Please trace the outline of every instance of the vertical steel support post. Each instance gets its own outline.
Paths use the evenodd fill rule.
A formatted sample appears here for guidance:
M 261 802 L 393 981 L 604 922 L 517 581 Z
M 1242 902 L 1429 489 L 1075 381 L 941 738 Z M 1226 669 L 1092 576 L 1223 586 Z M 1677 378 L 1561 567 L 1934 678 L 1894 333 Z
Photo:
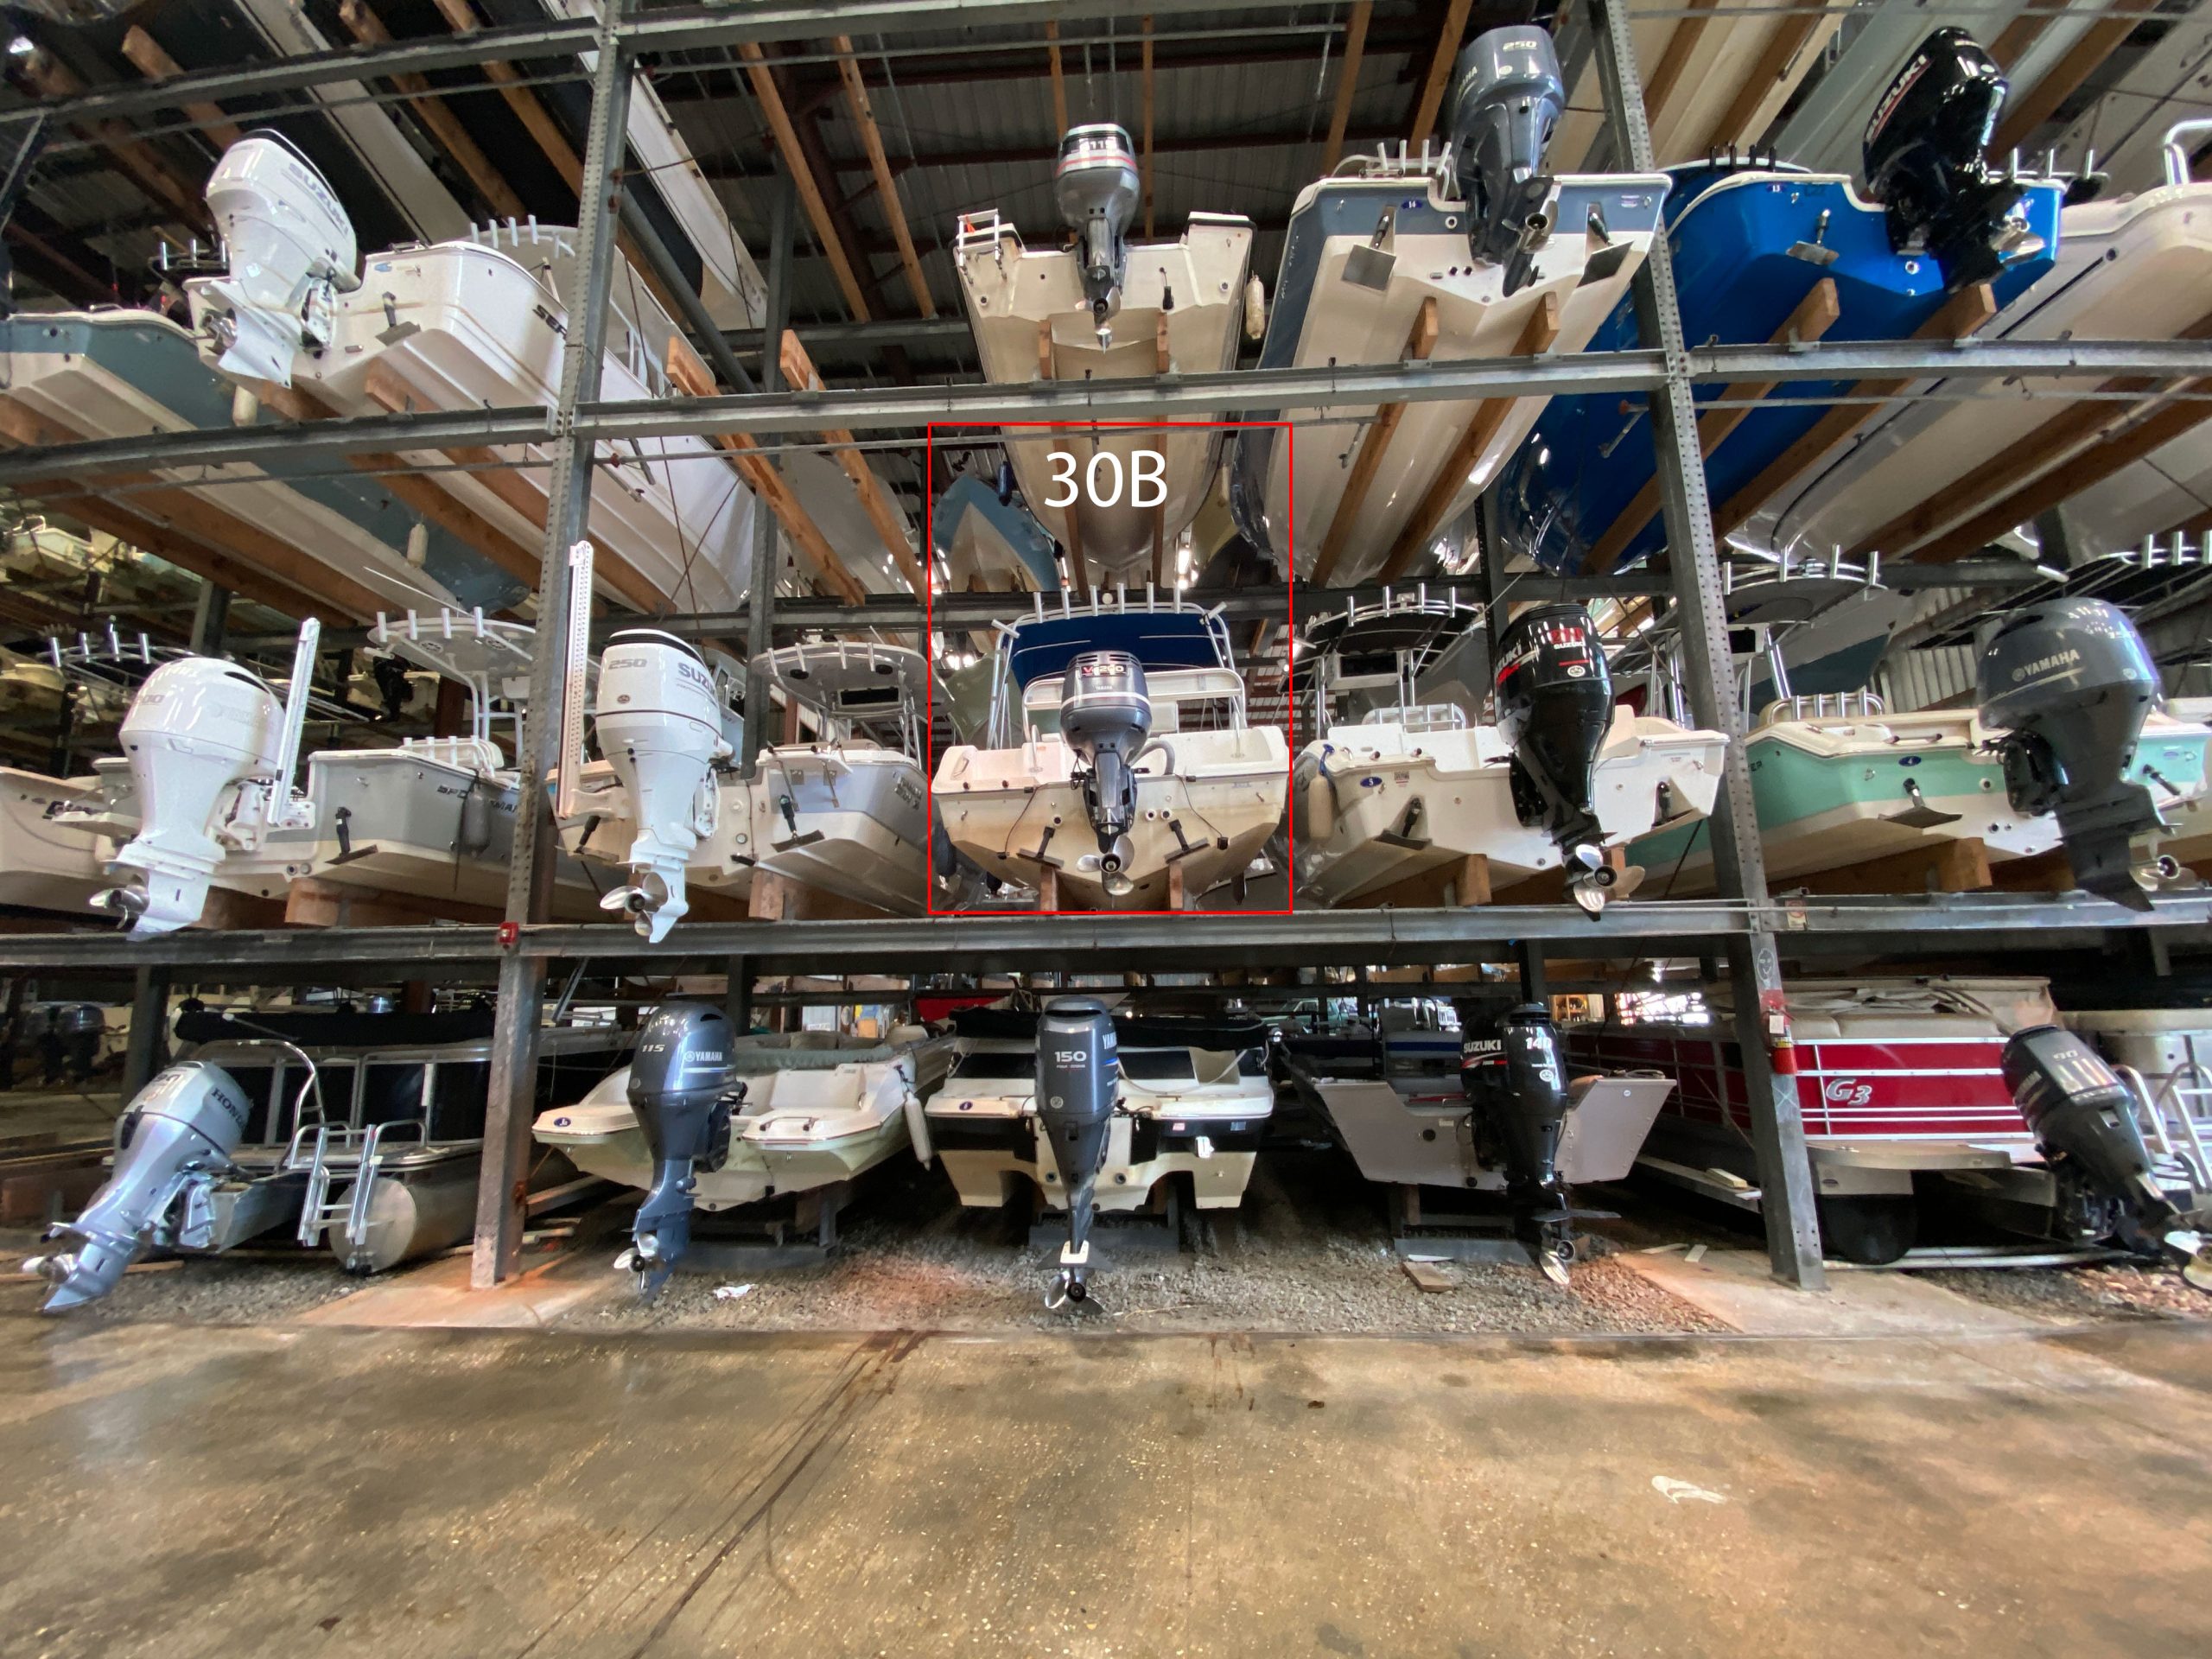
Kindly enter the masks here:
M 1511 580 L 1508 567 L 1509 551 L 1500 523 L 1495 492 L 1485 491 L 1478 505 L 1477 521 L 1479 545 L 1485 632 L 1489 648 L 1483 671 L 1490 684 L 1496 685 L 1498 647 L 1509 625 Z M 1539 940 L 1520 940 L 1513 943 L 1513 957 L 1520 976 L 1521 997 L 1526 1002 L 1548 1006 L 1544 944 Z
M 545 779 L 559 759 L 560 703 L 566 671 L 568 551 L 587 531 L 594 458 L 591 440 L 575 435 L 575 410 L 599 396 L 615 245 L 617 176 L 624 152 L 632 64 L 620 35 L 631 0 L 601 0 L 588 137 L 579 193 L 579 256 L 585 279 L 570 301 L 558 404 L 551 413 L 552 457 L 530 690 L 517 756 L 524 785 L 514 830 L 505 916 L 511 925 L 543 921 L 548 911 L 555 847 Z M 536 1093 L 538 1036 L 547 975 L 546 957 L 513 948 L 500 963 L 471 1279 L 475 1288 L 489 1288 L 513 1272 L 524 1220 L 524 1187 Z
M 749 780 L 756 774 L 759 753 L 772 745 L 769 681 L 758 664 L 772 646 L 773 611 L 779 561 L 777 524 L 766 502 L 756 496 L 754 502 L 753 563 L 747 614 L 745 711 L 741 760 L 741 775 Z M 796 190 L 792 179 L 787 172 L 779 174 L 772 196 L 760 384 L 763 391 L 772 393 L 783 389 L 779 345 L 788 321 Z M 780 468 L 780 460 L 772 454 L 766 464 Z
M 126 1104 L 143 1088 L 160 1068 L 167 1046 L 166 1019 L 171 984 L 170 968 L 149 964 L 137 968 L 129 1027 L 127 1032 L 121 1082 L 122 1098 Z
M 197 599 L 188 647 L 197 656 L 215 656 L 222 653 L 232 595 L 229 590 L 210 582 L 204 583 Z
M 728 957 L 724 1011 L 738 1037 L 750 1033 L 753 1011 L 753 978 L 751 963 L 747 957 L 739 955 Z
M 1688 672 L 1691 709 L 1699 725 L 1729 735 L 1723 783 L 1711 830 L 1716 879 L 1721 897 L 1741 899 L 1751 910 L 1749 934 L 1731 938 L 1726 950 L 1734 995 L 1736 1035 L 1745 1070 L 1770 1262 L 1777 1277 L 1802 1289 L 1826 1287 L 1812 1185 L 1795 1076 L 1777 1073 L 1769 1053 L 1769 1015 L 1780 1016 L 1782 988 L 1777 950 L 1764 918 L 1769 897 L 1719 581 L 1719 569 L 1679 308 L 1666 238 L 1660 236 L 1635 281 L 1634 290 L 1643 343 L 1663 353 L 1667 378 L 1649 396 L 1663 521 Z M 1614 155 L 1625 171 L 1651 173 L 1656 164 L 1624 0 L 1590 0 L 1592 29 Z

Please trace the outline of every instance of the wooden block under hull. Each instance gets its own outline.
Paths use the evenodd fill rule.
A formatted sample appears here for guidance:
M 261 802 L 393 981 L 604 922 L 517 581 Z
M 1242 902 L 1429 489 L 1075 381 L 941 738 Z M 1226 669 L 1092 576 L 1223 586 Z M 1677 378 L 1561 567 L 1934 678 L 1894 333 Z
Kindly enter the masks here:
M 1493 901 L 1489 860 L 1482 855 L 1469 855 L 1340 901 L 1335 907 L 1340 909 L 1382 907 L 1418 908 L 1453 907 L 1488 904 Z
M 749 891 L 748 915 L 751 919 L 875 919 L 889 913 L 884 911 L 810 886 L 776 873 L 756 869 Z
M 1991 863 L 1984 842 L 1975 838 L 1956 838 L 1931 842 L 1929 845 L 1835 868 L 1777 880 L 1770 884 L 1777 891 L 1801 891 L 1824 895 L 1963 892 L 1986 889 L 1993 885 Z

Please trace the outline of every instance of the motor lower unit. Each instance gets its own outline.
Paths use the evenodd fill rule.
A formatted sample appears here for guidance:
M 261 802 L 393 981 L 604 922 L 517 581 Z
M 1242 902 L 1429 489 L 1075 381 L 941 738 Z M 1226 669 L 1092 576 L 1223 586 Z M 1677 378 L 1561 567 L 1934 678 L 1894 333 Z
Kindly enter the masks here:
M 1612 688 L 1603 647 L 1586 608 L 1575 604 L 1536 607 L 1515 619 L 1499 643 L 1496 688 L 1496 723 L 1512 752 L 1510 779 L 1516 811 L 1523 825 L 1540 825 L 1553 837 L 1568 874 L 1570 893 L 1586 910 L 1597 914 L 1619 879 L 1603 855 L 1603 832 L 1593 810 L 1594 771 L 1614 714 Z
M 1063 997 L 1046 1004 L 1037 1030 L 1035 1101 L 1042 1134 L 1060 1181 L 1068 1218 L 1068 1236 L 1047 1304 L 1087 1299 L 1091 1265 L 1090 1243 L 1096 1179 L 1104 1165 L 1119 1084 L 1118 1047 L 1110 1013 L 1104 1002 L 1091 997 Z

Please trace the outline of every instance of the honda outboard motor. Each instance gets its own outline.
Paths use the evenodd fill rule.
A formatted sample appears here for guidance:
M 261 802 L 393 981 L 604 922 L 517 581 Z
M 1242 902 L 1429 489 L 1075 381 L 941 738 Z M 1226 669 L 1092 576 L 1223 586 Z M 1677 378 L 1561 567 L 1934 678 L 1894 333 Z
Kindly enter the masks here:
M 626 791 L 637 834 L 628 854 L 630 884 L 604 895 L 601 908 L 627 913 L 639 933 L 658 943 L 688 911 L 684 871 L 700 841 L 715 830 L 719 799 L 714 765 L 734 755 L 713 674 L 694 646 L 670 634 L 649 628 L 627 628 L 612 634 L 602 655 L 594 709 L 599 746 Z
M 251 1103 L 234 1077 L 219 1065 L 188 1060 L 165 1069 L 136 1097 L 125 1116 L 113 1173 L 75 1222 L 49 1229 L 48 1241 L 74 1240 L 74 1247 L 27 1262 L 24 1267 L 54 1283 L 42 1311 L 58 1313 L 111 1292 L 152 1231 L 192 1182 L 223 1173 L 248 1123 Z
M 1137 791 L 1133 766 L 1150 735 L 1153 716 L 1143 667 L 1138 658 L 1122 652 L 1082 653 L 1071 663 L 1063 683 L 1059 724 L 1063 737 L 1087 769 L 1083 783 L 1086 811 L 1097 838 L 1103 873 L 1109 877 L 1122 872 L 1132 855 L 1128 835 L 1137 817 Z
M 1484 1027 L 1472 1023 L 1462 1050 L 1462 1082 L 1478 1122 L 1501 1152 L 1516 1231 L 1545 1274 L 1563 1285 L 1575 1248 L 1567 1192 L 1559 1173 L 1558 1154 L 1568 1104 L 1567 1082 L 1554 1024 L 1542 1007 L 1529 1003 L 1511 1009 Z
M 291 385 L 294 358 L 302 348 L 318 351 L 331 344 L 334 294 L 359 288 L 356 234 L 321 171 L 280 134 L 264 130 L 248 134 L 226 152 L 206 188 L 207 202 L 225 244 L 228 267 L 226 276 L 188 283 L 197 316 L 219 353 L 217 366 L 226 372 Z
M 1572 603 L 1535 607 L 1513 620 L 1499 644 L 1496 691 L 1497 725 L 1513 751 L 1510 780 L 1516 812 L 1523 825 L 1542 825 L 1560 849 L 1574 901 L 1596 916 L 1618 877 L 1602 855 L 1602 830 L 1592 810 L 1595 766 L 1613 717 L 1612 688 L 1603 648 L 1586 608 Z
M 1141 179 L 1128 132 L 1116 124 L 1095 124 L 1071 128 L 1063 137 L 1054 174 L 1054 195 L 1064 222 L 1079 237 L 1082 282 L 1102 347 L 1111 344 L 1110 315 L 1118 307 L 1128 255 L 1126 235 L 1141 197 Z
M 1046 1297 L 1048 1306 L 1087 1299 L 1096 1180 L 1104 1164 L 1119 1081 L 1117 1045 L 1110 1014 L 1104 1003 L 1092 997 L 1062 997 L 1047 1003 L 1038 1024 L 1036 1064 L 1036 1104 L 1067 1208 L 1069 1238 L 1060 1255 L 1060 1269 Z
M 717 1171 L 728 1159 L 733 1105 L 743 1098 L 744 1086 L 732 1078 L 734 1029 L 721 1011 L 700 1003 L 668 1003 L 655 1008 L 644 1027 L 630 1068 L 627 1094 L 654 1164 L 654 1178 L 633 1223 L 632 1258 L 641 1294 L 649 1299 L 657 1294 L 689 1245 L 696 1167 Z
M 2009 88 L 1995 60 L 1961 29 L 1943 28 L 1932 33 L 1899 73 L 1877 106 L 1865 134 L 1863 155 L 1869 194 L 1885 205 L 1891 245 L 1898 254 L 1931 253 L 1939 263 L 1950 289 L 1986 280 L 2001 270 L 2024 232 L 2006 225 L 2024 191 L 2018 179 L 1994 173 L 1983 157 Z
M 2075 876 L 2083 888 L 2133 909 L 2150 910 L 2152 901 L 2135 878 L 2130 842 L 2138 835 L 2166 827 L 2146 786 L 2125 779 L 2145 718 L 2158 699 L 2160 683 L 2146 647 L 2124 613 L 2105 601 L 2063 597 L 2025 607 L 2001 620 L 1983 649 L 1977 674 L 1977 696 L 1982 721 L 2005 734 L 1996 741 L 2012 806 L 2025 815 L 2055 813 Z
M 1554 181 L 1541 169 L 1545 152 L 1565 105 L 1566 89 L 1551 35 L 1541 27 L 1526 25 L 1489 29 L 1460 54 L 1448 120 L 1457 190 L 1472 213 L 1468 238 L 1471 253 L 1478 260 L 1505 266 L 1503 292 L 1510 295 L 1527 282 L 1535 251 L 1553 228 L 1546 209 Z

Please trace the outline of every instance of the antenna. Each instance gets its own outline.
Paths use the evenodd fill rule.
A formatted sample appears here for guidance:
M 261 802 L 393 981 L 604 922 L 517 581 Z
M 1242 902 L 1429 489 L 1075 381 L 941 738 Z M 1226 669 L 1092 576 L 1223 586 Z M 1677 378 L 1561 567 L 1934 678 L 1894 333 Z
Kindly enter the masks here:
M 298 638 L 284 710 L 284 727 L 278 757 L 277 776 L 283 791 L 289 791 L 299 759 L 313 671 L 321 630 L 320 620 L 311 617 L 303 621 Z M 276 805 L 280 812 L 285 803 L 281 797 Z
M 594 544 L 587 538 L 573 543 L 568 554 L 567 631 L 560 711 L 560 744 L 555 813 L 562 820 L 575 815 L 583 760 L 584 702 L 588 678 L 590 616 L 594 556 Z

